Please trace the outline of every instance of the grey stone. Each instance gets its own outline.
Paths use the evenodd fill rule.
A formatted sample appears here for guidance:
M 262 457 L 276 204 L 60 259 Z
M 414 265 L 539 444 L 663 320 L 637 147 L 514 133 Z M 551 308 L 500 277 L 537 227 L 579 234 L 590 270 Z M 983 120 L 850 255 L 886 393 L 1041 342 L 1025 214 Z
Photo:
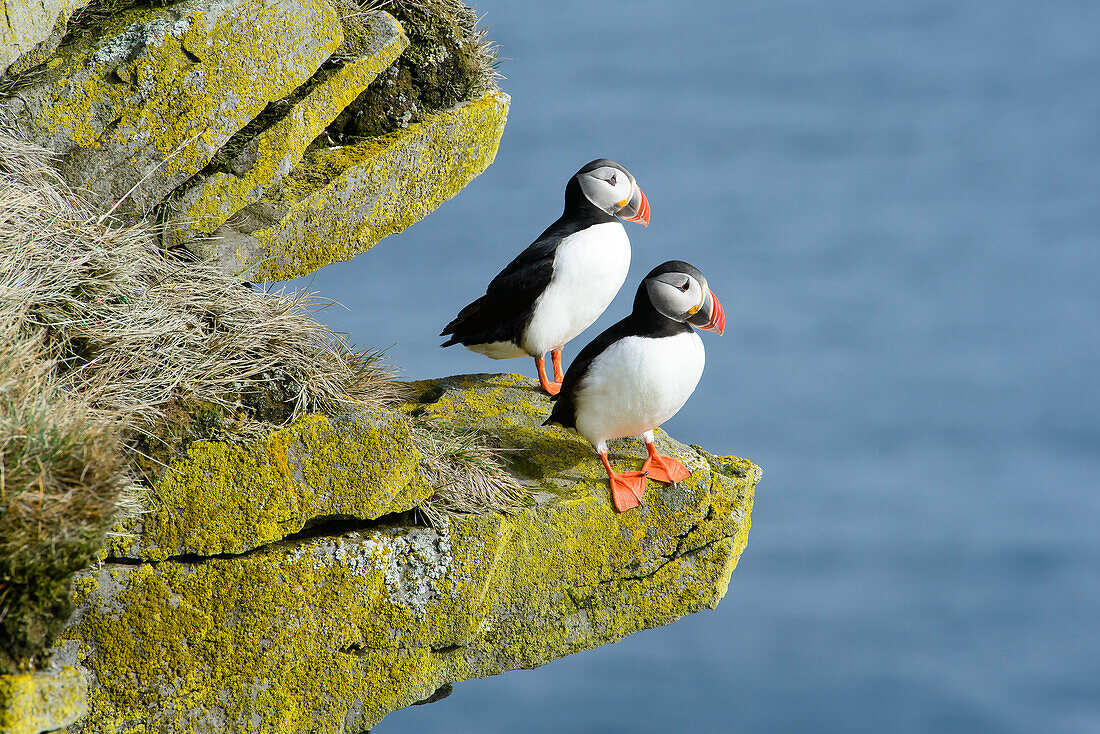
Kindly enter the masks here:
M 59 156 L 59 167 L 71 185 L 90 191 L 92 202 L 105 210 L 119 204 L 118 212 L 145 214 L 171 191 L 199 171 L 231 136 L 272 102 L 286 96 L 312 75 L 344 40 L 337 12 L 324 0 L 190 0 L 163 8 L 134 8 L 111 17 L 100 34 L 84 34 L 58 49 L 42 76 L 19 88 L 3 103 L 27 138 L 44 145 Z
M 0 24 L 0 76 L 10 69 L 11 73 L 18 73 L 28 66 L 40 61 L 55 49 L 63 36 L 67 21 L 76 10 L 88 4 L 88 0 L 1 0 L 3 15 Z
M 660 450 L 676 455 L 695 472 L 677 487 L 650 486 L 641 509 L 615 513 L 601 465 L 583 438 L 540 425 L 549 403 L 531 380 L 511 375 L 473 375 L 413 384 L 421 398 L 405 409 L 458 430 L 474 430 L 499 443 L 505 456 L 524 456 L 509 467 L 526 488 L 551 493 L 552 499 L 511 513 L 448 517 L 434 530 L 399 519 L 354 527 L 322 521 L 311 535 L 287 537 L 240 553 L 172 557 L 156 562 L 116 558 L 81 574 L 74 584 L 78 610 L 63 636 L 68 642 L 59 654 L 78 665 L 93 684 L 92 710 L 81 726 L 88 734 L 135 728 L 161 734 L 364 731 L 375 725 L 390 711 L 437 697 L 452 683 L 538 665 L 718 605 L 746 541 L 758 467 L 737 457 L 717 457 L 658 434 Z M 613 445 L 612 461 L 640 464 L 645 454 L 638 441 Z

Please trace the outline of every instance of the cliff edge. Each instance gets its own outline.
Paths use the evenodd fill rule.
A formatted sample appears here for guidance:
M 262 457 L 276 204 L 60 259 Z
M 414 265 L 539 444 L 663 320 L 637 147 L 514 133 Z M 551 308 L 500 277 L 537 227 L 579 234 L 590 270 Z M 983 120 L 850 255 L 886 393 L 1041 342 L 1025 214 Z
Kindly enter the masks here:
M 541 664 L 718 605 L 746 541 L 758 467 L 740 458 L 714 456 L 659 434 L 657 444 L 695 470 L 690 480 L 670 487 L 652 484 L 639 511 L 614 513 L 602 467 L 585 441 L 560 429 L 541 427 L 550 404 L 531 380 L 514 375 L 468 375 L 414 383 L 415 399 L 401 409 L 409 418 L 362 415 L 336 422 L 315 414 L 245 447 L 197 441 L 166 475 L 156 512 L 132 527 L 132 537 L 114 542 L 105 558 L 76 579 L 78 611 L 64 633 L 54 664 L 74 665 L 90 682 L 90 713 L 73 731 L 239 732 L 364 731 L 379 722 L 388 712 L 424 700 L 451 683 Z M 457 430 L 474 431 L 496 446 L 529 496 L 528 504 L 512 514 L 451 515 L 436 527 L 425 526 L 415 509 L 441 479 L 425 475 L 405 432 L 406 420 L 431 420 Z M 644 459 L 641 443 L 613 442 L 612 459 L 623 464 Z
M 661 453 L 677 456 L 695 473 L 682 484 L 650 487 L 641 509 L 615 514 L 603 470 L 586 441 L 542 424 L 551 405 L 533 382 L 515 375 L 466 375 L 394 386 L 374 351 L 356 349 L 312 320 L 298 300 L 241 287 L 241 281 L 290 279 L 348 259 L 430 213 L 492 163 L 511 102 L 496 86 L 495 59 L 472 11 L 457 0 L 68 0 L 34 3 L 0 2 L 0 259 L 0 512 L 0 734 L 70 732 L 364 732 L 396 708 L 441 698 L 459 681 L 539 665 L 717 605 L 746 543 L 758 467 L 656 434 Z M 645 458 L 640 442 L 611 445 L 617 466 Z

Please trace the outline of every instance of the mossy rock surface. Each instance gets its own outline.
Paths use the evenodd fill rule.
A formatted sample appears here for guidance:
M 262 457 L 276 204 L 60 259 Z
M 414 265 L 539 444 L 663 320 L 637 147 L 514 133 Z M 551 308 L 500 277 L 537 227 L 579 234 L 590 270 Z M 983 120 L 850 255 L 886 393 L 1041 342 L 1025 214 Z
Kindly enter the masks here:
M 324 131 L 326 126 L 407 48 L 409 42 L 400 25 L 385 12 L 376 12 L 363 21 L 362 37 L 355 40 L 359 53 L 355 58 L 327 64 L 289 97 L 274 103 L 233 137 L 204 169 L 174 194 L 172 206 L 176 229 L 172 240 L 181 242 L 212 233 L 232 215 L 247 205 L 257 201 L 301 160 L 308 145 Z
M 428 215 L 488 167 L 494 159 L 505 126 L 510 97 L 495 90 L 477 99 L 426 117 L 422 122 L 360 144 L 331 147 L 319 141 L 307 151 L 301 161 L 257 202 L 246 207 L 216 231 L 217 239 L 197 244 L 203 257 L 214 257 L 224 270 L 255 280 L 284 280 L 306 275 L 326 265 L 347 260 L 371 248 L 384 237 L 400 231 Z
M 409 423 L 389 413 L 364 413 L 341 419 L 309 414 L 290 426 L 243 445 L 211 441 L 192 441 L 183 459 L 171 463 L 149 498 L 155 509 L 120 531 L 108 543 L 108 556 L 158 561 L 174 556 L 207 556 L 244 553 L 295 534 L 321 519 L 342 518 L 369 520 L 410 510 L 432 494 L 432 488 L 419 474 L 420 453 L 413 447 Z
M 60 167 L 70 184 L 88 189 L 94 204 L 107 208 L 124 199 L 119 211 L 147 212 L 171 191 L 200 171 L 227 140 L 273 101 L 287 96 L 312 75 L 344 40 L 337 11 L 325 0 L 187 0 L 170 4 L 139 5 L 108 16 L 95 32 L 71 34 L 27 84 L 21 84 L 3 104 L 26 136 L 57 153 Z
M 463 188 L 493 161 L 506 121 L 509 97 L 496 89 L 472 11 L 455 1 L 398 3 L 390 7 L 407 29 L 386 12 L 362 9 L 352 0 L 96 0 L 65 26 L 72 9 L 43 2 L 43 11 L 61 30 L 22 56 L 0 97 L 0 113 L 14 122 L 20 134 L 55 153 L 55 164 L 70 185 L 85 192 L 92 206 L 133 221 L 144 217 L 164 224 L 164 247 L 184 248 L 245 280 L 288 280 L 351 258 L 424 217 Z
M 36 0 L 32 2 L 25 0 L 0 0 L 3 22 L 0 22 L 0 78 L 7 72 L 14 74 L 39 63 L 54 50 L 64 34 L 66 24 L 73 12 L 87 4 L 89 0 Z
M 86 680 L 80 672 L 71 667 L 63 667 L 57 670 L 11 675 L 0 675 L 0 734 L 37 734 L 56 731 L 72 724 L 86 715 L 88 709 Z
M 330 135 L 339 142 L 353 142 L 386 134 L 419 121 L 429 114 L 450 108 L 477 95 L 475 90 L 484 85 L 488 60 L 484 58 L 469 18 L 460 17 L 469 13 L 458 2 L 413 0 L 394 3 L 386 6 L 397 18 L 410 38 L 410 47 L 396 63 L 382 73 L 374 84 L 343 111 L 329 128 Z
M 516 456 L 511 468 L 532 493 L 532 504 L 513 515 L 458 516 L 434 530 L 399 520 L 252 545 L 250 551 L 212 556 L 198 554 L 152 562 L 140 557 L 117 557 L 81 575 L 76 582 L 79 609 L 66 633 L 56 661 L 78 664 L 91 681 L 91 713 L 79 726 L 87 732 L 354 732 L 367 730 L 391 711 L 425 699 L 448 683 L 539 665 L 714 606 L 721 600 L 747 537 L 754 486 L 761 473 L 751 462 L 733 457 L 717 457 L 660 436 L 661 449 L 679 456 L 695 472 L 686 482 L 666 488 L 651 484 L 641 509 L 614 513 L 604 475 L 594 454 L 584 441 L 557 428 L 540 427 L 550 405 L 531 380 L 512 375 L 474 375 L 414 383 L 418 399 L 404 408 L 421 418 L 483 433 Z M 625 443 L 612 449 L 613 461 L 629 464 L 644 454 Z M 225 482 L 211 465 L 211 482 Z

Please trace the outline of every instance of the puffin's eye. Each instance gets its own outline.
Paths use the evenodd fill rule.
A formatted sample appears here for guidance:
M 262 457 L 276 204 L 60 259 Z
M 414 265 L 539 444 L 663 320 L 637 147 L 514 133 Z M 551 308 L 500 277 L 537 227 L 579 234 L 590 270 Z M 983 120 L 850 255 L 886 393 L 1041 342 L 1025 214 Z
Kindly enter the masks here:
M 613 186 L 617 185 L 616 184 L 616 175 L 612 173 L 612 176 L 608 179 L 608 183 Z
M 683 285 L 679 286 L 679 289 L 684 292 L 687 292 L 690 288 L 690 281 L 685 281 Z

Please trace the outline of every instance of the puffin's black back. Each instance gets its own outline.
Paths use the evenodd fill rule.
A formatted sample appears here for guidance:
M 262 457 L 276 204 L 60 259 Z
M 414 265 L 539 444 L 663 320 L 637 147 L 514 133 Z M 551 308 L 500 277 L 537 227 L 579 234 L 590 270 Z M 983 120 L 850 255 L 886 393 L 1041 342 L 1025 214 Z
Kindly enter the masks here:
M 665 272 L 683 272 L 701 277 L 701 273 L 692 266 L 681 261 L 669 261 L 653 269 L 640 284 L 635 297 L 631 314 L 605 330 L 582 349 L 571 363 L 564 377 L 559 393 L 551 398 L 555 403 L 550 415 L 542 425 L 555 423 L 567 428 L 575 428 L 576 408 L 575 402 L 577 393 L 594 360 L 614 343 L 628 337 L 662 338 L 693 331 L 692 327 L 686 323 L 674 320 L 658 312 L 650 301 L 645 280 Z
M 585 197 L 575 174 L 566 185 L 564 213 L 490 282 L 485 294 L 465 307 L 441 332 L 441 336 L 452 335 L 442 346 L 446 347 L 458 343 L 466 345 L 510 341 L 518 344 L 533 314 L 534 303 L 550 283 L 556 251 L 562 240 L 571 235 L 598 224 L 617 221 L 615 217 L 598 208 Z M 579 173 L 602 166 L 607 159 L 599 159 L 581 169 Z

